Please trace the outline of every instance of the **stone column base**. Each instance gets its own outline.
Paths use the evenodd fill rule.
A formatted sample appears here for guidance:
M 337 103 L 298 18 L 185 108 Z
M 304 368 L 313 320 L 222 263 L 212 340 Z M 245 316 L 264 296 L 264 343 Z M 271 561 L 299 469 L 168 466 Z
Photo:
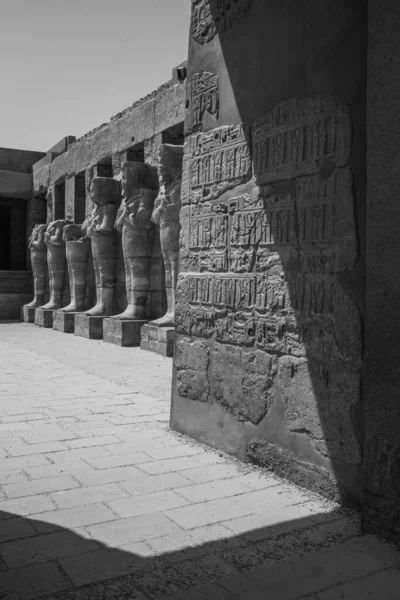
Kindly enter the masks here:
M 73 334 L 75 330 L 75 315 L 81 314 L 77 312 L 65 313 L 61 311 L 55 311 L 53 323 L 53 329 L 64 333 L 68 333 Z
M 103 339 L 103 323 L 106 317 L 93 317 L 88 315 L 77 313 L 75 316 L 75 324 L 74 335 L 82 337 L 89 339 L 99 340 Z
M 54 310 L 38 308 L 35 311 L 35 315 L 34 322 L 36 326 L 47 328 L 52 328 L 53 324 Z
M 22 306 L 20 312 L 20 320 L 26 323 L 34 323 L 35 321 L 35 308 L 25 307 L 27 306 Z
M 103 341 L 124 347 L 133 347 L 141 345 L 141 328 L 149 322 L 146 320 L 121 320 L 110 318 L 105 318 L 103 325 Z
M 160 327 L 156 325 L 148 324 L 142 327 L 141 332 L 141 343 L 140 345 L 141 349 L 157 353 L 163 356 L 169 357 L 173 357 L 175 337 L 175 327 Z

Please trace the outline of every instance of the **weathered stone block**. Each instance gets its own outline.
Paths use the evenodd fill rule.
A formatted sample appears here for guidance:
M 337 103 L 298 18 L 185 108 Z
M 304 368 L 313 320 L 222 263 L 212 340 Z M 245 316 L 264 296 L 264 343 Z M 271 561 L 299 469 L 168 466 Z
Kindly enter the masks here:
M 141 340 L 141 328 L 149 322 L 145 320 L 122 320 L 110 318 L 105 318 L 103 325 L 103 341 L 124 347 L 131 347 L 140 346 Z
M 175 333 L 175 327 L 160 327 L 156 325 L 147 324 L 142 327 L 141 332 L 141 341 L 140 345 L 142 350 L 151 351 L 165 356 L 172 357 L 174 353 Z
M 100 340 L 103 338 L 103 327 L 104 317 L 95 317 L 89 316 L 85 314 L 75 314 L 75 328 L 74 335 L 82 337 L 89 339 L 93 339 Z
M 54 315 L 53 324 L 53 329 L 65 333 L 74 333 L 75 329 L 75 315 L 80 313 L 72 312 L 74 313 L 67 313 L 60 311 L 55 311 Z
M 35 321 L 35 308 L 31 308 L 26 306 L 22 306 L 24 307 L 21 307 L 21 321 L 28 323 L 34 323 Z
M 36 326 L 47 328 L 52 328 L 53 326 L 54 310 L 38 308 L 35 311 L 35 315 L 34 322 Z

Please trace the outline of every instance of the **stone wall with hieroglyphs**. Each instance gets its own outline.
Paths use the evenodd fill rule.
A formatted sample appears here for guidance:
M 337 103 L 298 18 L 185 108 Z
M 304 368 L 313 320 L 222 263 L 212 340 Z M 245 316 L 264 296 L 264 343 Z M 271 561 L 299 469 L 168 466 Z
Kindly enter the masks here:
M 184 171 L 183 176 L 180 249 L 181 261 L 177 301 L 177 334 L 172 412 L 172 426 L 240 456 L 268 464 L 268 447 L 281 450 L 291 456 L 307 485 L 335 497 L 346 487 L 357 503 L 357 475 L 341 482 L 334 465 L 343 465 L 357 474 L 362 460 L 362 446 L 353 418 L 360 400 L 362 347 L 360 311 L 342 278 L 355 269 L 359 261 L 352 162 L 353 124 L 348 108 L 330 96 L 299 96 L 280 102 L 252 123 L 220 124 L 219 118 L 225 111 L 220 69 L 209 69 L 207 50 L 229 29 L 240 29 L 240 22 L 249 16 L 254 3 L 246 0 L 233 3 L 193 0 L 191 38 L 193 64 L 206 64 L 206 71 L 189 72 L 186 102 Z M 306 478 L 304 464 L 312 465 Z

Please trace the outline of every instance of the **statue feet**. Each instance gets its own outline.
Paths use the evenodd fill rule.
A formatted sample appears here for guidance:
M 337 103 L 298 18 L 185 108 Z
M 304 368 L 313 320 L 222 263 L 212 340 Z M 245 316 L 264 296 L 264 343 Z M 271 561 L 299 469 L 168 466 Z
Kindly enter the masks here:
M 97 317 L 107 317 L 109 316 L 111 311 L 105 307 L 103 303 L 100 302 L 95 305 L 91 310 L 85 312 L 84 314 L 88 316 Z
M 144 320 L 144 311 L 142 310 L 138 310 L 138 307 L 132 305 L 128 305 L 125 311 L 117 315 L 113 315 L 111 319 L 122 320 Z
M 37 308 L 42 307 L 44 301 L 44 297 L 39 298 L 41 299 L 34 298 L 34 300 L 24 306 L 28 308 Z
M 45 305 L 38 307 L 44 310 L 57 310 L 61 309 L 61 305 L 59 302 L 55 301 L 50 301 Z
M 167 314 L 160 318 L 149 322 L 150 325 L 156 325 L 160 327 L 175 327 L 175 323 L 174 316 L 168 313 Z
M 69 313 L 79 312 L 83 312 L 85 309 L 83 303 L 79 303 L 76 301 L 71 301 L 71 303 L 65 307 L 61 309 L 60 308 L 60 312 Z

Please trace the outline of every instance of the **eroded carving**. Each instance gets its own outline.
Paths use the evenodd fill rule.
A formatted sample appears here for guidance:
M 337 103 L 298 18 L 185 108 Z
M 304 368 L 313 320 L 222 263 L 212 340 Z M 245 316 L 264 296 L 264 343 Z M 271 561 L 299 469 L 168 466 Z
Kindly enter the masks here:
M 213 393 L 217 402 L 225 407 L 241 421 L 249 421 L 254 424 L 259 424 L 267 414 L 273 400 L 272 388 L 277 368 L 277 358 L 260 351 L 248 351 L 232 346 L 215 343 L 213 347 Z
M 252 129 L 254 167 L 258 185 L 265 184 L 310 174 L 329 173 L 336 167 L 345 165 L 349 159 L 351 148 L 351 120 L 346 110 L 329 99 L 318 96 L 318 98 L 296 98 L 280 103 L 265 117 L 257 120 Z
M 96 305 L 84 314 L 90 316 L 108 316 L 112 314 L 114 291 L 116 279 L 117 236 L 114 226 L 120 200 L 120 182 L 110 178 L 94 177 L 91 182 L 90 189 L 91 200 L 95 205 L 88 225 L 87 234 L 91 239 L 91 243 L 96 283 Z
M 175 298 L 178 273 L 179 251 L 179 241 L 180 227 L 179 216 L 181 205 L 181 198 L 183 147 L 166 144 L 160 145 L 158 171 L 159 175 L 160 191 L 155 203 L 152 219 L 154 223 L 160 226 L 160 236 L 162 253 L 165 267 L 165 280 L 167 299 L 167 313 L 162 317 L 151 323 L 164 327 L 175 326 Z
M 228 127 L 221 127 L 208 132 L 194 135 L 188 140 L 190 159 L 190 172 L 189 179 L 191 203 L 194 204 L 217 199 L 224 192 L 250 180 L 252 175 L 252 170 L 247 128 L 243 125 L 235 125 Z
M 175 364 L 177 371 L 177 387 L 180 395 L 191 400 L 195 400 L 203 402 L 207 402 L 209 398 L 210 388 L 208 380 L 207 373 L 209 362 L 209 348 L 203 341 L 195 340 L 189 340 L 185 338 L 179 338 L 176 343 L 175 360 Z
M 203 118 L 207 116 L 213 118 L 212 123 L 215 126 L 219 117 L 219 88 L 217 76 L 207 72 L 198 72 L 188 79 L 187 84 L 186 98 L 188 103 L 185 124 L 186 134 L 202 131 L 203 127 Z
M 115 226 L 122 234 L 122 244 L 125 267 L 126 289 L 128 303 L 126 309 L 120 314 L 112 317 L 113 319 L 128 320 L 143 319 L 145 316 L 146 306 L 150 289 L 150 272 L 151 254 L 155 232 L 151 218 L 158 187 L 157 170 L 149 165 L 137 162 L 124 162 L 121 166 L 121 184 L 123 200 L 119 210 Z
M 249 14 L 252 4 L 252 0 L 192 0 L 191 33 L 196 42 L 200 44 L 205 44 L 213 40 L 217 33 L 221 34 L 228 30 L 234 25 Z
M 33 277 L 34 297 L 31 303 L 24 305 L 29 308 L 37 308 L 43 305 L 45 299 L 47 271 L 47 250 L 44 237 L 47 226 L 46 224 L 40 224 L 35 226 L 29 240 L 29 245 Z
M 66 265 L 66 255 L 65 242 L 63 239 L 63 230 L 65 226 L 72 223 L 65 220 L 57 220 L 48 224 L 44 236 L 44 240 L 47 247 L 47 260 L 49 279 L 50 298 L 48 303 L 40 307 L 45 310 L 59 310 L 62 306 L 62 299 L 65 287 Z
M 85 225 L 68 225 L 64 227 L 63 238 L 66 244 L 66 255 L 70 286 L 70 295 L 71 299 L 70 304 L 60 310 L 62 312 L 67 313 L 84 311 L 87 307 L 87 278 L 88 264 L 90 252 L 90 240 L 86 235 L 86 229 Z

